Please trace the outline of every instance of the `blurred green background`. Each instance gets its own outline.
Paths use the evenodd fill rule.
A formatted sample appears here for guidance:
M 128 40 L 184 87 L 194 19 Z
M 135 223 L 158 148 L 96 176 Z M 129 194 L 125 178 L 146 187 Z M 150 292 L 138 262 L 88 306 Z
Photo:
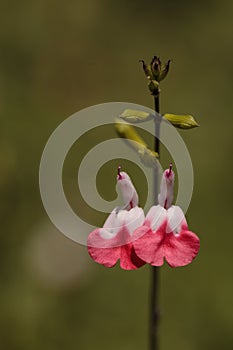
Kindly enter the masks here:
M 173 348 L 179 350 L 232 349 L 233 337 L 232 229 L 232 154 L 233 31 L 232 20 L 233 2 L 229 0 L 187 1 L 115 1 L 93 0 L 64 2 L 51 0 L 29 1 L 2 0 L 0 4 L 0 113 L 1 117 L 0 158 L 1 223 L 0 302 L 0 348 L 6 350 L 105 349 L 138 350 L 147 349 L 148 301 L 150 268 L 145 267 L 133 272 L 122 271 L 117 267 L 108 270 L 91 261 L 84 248 L 62 236 L 51 224 L 41 202 L 38 183 L 38 171 L 41 154 L 48 137 L 63 120 L 76 111 L 94 104 L 113 101 L 128 101 L 152 107 L 153 100 L 147 91 L 146 80 L 138 61 L 143 58 L 148 62 L 155 53 L 164 60 L 173 59 L 170 74 L 162 84 L 161 112 L 192 113 L 202 127 L 181 133 L 191 154 L 195 175 L 195 188 L 188 214 L 189 226 L 201 237 L 201 251 L 194 263 L 188 267 L 175 269 L 164 266 L 160 272 L 160 298 L 161 320 L 159 333 L 161 350 Z M 68 191 L 79 204 L 74 185 L 77 177 L 69 161 L 64 181 Z M 114 174 L 109 184 L 115 189 Z

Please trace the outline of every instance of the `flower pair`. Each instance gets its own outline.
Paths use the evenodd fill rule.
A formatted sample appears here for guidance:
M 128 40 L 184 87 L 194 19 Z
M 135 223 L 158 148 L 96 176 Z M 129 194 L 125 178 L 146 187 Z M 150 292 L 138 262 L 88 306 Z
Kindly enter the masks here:
M 200 244 L 199 239 L 194 233 L 188 230 L 188 226 L 182 210 L 179 206 L 172 206 L 174 181 L 174 173 L 170 164 L 170 168 L 163 173 L 161 184 L 160 193 L 158 197 L 158 205 L 152 206 L 145 217 L 143 209 L 138 206 L 138 195 L 128 175 L 118 167 L 117 185 L 122 193 L 124 206 L 113 210 L 105 222 L 103 228 L 99 228 L 90 233 L 87 241 L 88 251 L 93 260 L 107 267 L 113 267 L 120 259 L 120 267 L 126 270 L 134 270 L 148 263 L 154 266 L 160 266 L 164 264 L 164 258 L 171 267 L 183 266 L 189 264 L 194 259 L 198 252 Z

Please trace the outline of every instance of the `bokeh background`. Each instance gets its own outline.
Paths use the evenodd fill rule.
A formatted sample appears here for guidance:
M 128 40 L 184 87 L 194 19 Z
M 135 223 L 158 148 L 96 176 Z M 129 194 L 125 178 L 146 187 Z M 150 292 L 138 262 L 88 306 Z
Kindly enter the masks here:
M 233 28 L 232 24 L 233 4 L 232 0 L 184 1 L 137 1 L 87 0 L 83 1 L 25 0 L 2 0 L 0 4 L 0 113 L 1 117 L 0 140 L 0 190 L 1 194 L 0 269 L 0 348 L 5 350 L 106 349 L 136 350 L 147 349 L 148 339 L 148 301 L 150 270 L 147 266 L 133 272 L 125 272 L 118 268 L 106 269 L 90 260 L 85 248 L 65 238 L 51 225 L 41 202 L 38 183 L 38 172 L 41 153 L 50 134 L 63 120 L 76 111 L 94 104 L 113 101 L 126 101 L 151 106 L 153 102 L 147 90 L 145 77 L 138 62 L 141 57 L 149 61 L 155 53 L 164 60 L 172 58 L 171 72 L 162 84 L 161 105 L 162 112 L 189 113 L 194 115 L 201 127 L 191 131 L 181 132 L 192 158 L 195 175 L 195 188 L 188 214 L 190 227 L 201 237 L 201 252 L 193 264 L 176 270 L 164 265 L 160 272 L 160 300 L 161 320 L 159 333 L 161 350 L 172 348 L 182 350 L 232 349 L 233 340 L 232 225 L 232 156 Z M 92 134 L 81 146 L 73 149 L 65 167 L 64 184 L 72 202 L 79 206 L 81 202 L 75 186 L 77 161 L 95 138 Z M 115 174 L 109 176 L 109 188 L 115 190 Z M 112 174 L 108 163 L 105 173 Z M 106 192 L 100 179 L 100 191 Z M 163 163 L 168 160 L 162 152 Z

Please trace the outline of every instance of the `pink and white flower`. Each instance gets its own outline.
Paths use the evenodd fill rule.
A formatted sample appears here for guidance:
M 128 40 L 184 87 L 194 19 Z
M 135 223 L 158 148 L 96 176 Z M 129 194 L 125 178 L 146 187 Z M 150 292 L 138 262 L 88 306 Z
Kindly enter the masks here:
M 104 223 L 103 228 L 99 228 L 90 233 L 87 240 L 88 252 L 93 260 L 107 267 L 113 267 L 119 259 L 121 268 L 128 270 L 137 269 L 146 263 L 136 255 L 133 245 L 136 236 L 134 234 L 136 229 L 143 225 L 145 218 L 144 212 L 142 208 L 138 207 L 138 195 L 129 177 L 125 172 L 121 172 L 120 166 L 118 169 L 117 182 L 117 187 L 121 190 L 124 202 L 124 206 L 120 208 L 115 208 Z
M 194 232 L 189 231 L 187 223 L 182 209 L 178 206 L 173 206 L 172 203 L 173 198 L 174 176 L 172 169 L 172 165 L 170 165 L 170 169 L 165 170 L 163 174 L 160 191 L 158 198 L 159 205 L 152 206 L 147 215 L 143 226 L 141 227 L 134 233 L 140 237 L 134 243 L 134 248 L 137 255 L 139 257 L 146 262 L 154 266 L 160 266 L 164 264 L 164 258 L 171 267 L 184 266 L 192 262 L 198 253 L 200 245 L 199 239 Z

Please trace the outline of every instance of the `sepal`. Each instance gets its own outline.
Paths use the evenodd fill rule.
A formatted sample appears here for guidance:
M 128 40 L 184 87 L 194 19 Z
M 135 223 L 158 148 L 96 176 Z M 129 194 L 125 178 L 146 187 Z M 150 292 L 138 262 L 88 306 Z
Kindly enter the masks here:
M 158 80 L 159 82 L 163 80 L 167 75 L 169 71 L 170 65 L 171 60 L 167 60 L 169 61 L 166 64 L 162 64 L 161 69 Z
M 151 65 L 146 64 L 144 60 L 139 60 L 139 62 L 142 62 L 143 68 L 145 74 L 148 79 L 153 79 L 154 77 L 152 71 Z

